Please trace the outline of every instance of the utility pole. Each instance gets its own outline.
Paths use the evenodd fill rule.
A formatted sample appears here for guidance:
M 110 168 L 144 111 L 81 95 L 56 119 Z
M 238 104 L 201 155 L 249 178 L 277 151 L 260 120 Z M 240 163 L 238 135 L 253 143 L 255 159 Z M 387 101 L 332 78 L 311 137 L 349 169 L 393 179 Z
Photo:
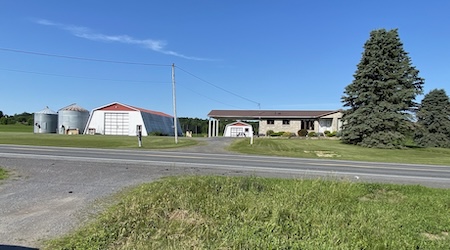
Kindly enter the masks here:
M 175 65 L 173 62 L 172 67 L 172 81 L 173 105 L 174 125 L 175 140 L 175 144 L 179 143 L 178 142 L 178 126 L 176 108 L 176 95 L 175 78 Z

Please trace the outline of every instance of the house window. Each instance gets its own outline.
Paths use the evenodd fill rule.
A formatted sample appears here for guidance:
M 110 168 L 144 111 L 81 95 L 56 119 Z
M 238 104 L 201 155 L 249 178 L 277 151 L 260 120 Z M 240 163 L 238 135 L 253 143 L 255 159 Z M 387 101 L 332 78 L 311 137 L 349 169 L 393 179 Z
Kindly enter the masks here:
M 314 120 L 302 120 L 301 123 L 301 129 L 314 130 Z
M 268 119 L 267 122 L 268 125 L 273 125 L 274 124 L 274 120 L 272 119 Z
M 282 123 L 284 125 L 289 125 L 290 124 L 290 120 L 283 120 Z

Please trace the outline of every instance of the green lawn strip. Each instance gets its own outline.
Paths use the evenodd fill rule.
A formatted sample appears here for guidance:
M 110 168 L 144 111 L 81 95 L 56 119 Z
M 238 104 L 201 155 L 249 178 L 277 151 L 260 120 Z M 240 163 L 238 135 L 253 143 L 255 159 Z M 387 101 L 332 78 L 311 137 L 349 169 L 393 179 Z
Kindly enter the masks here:
M 86 148 L 138 148 L 138 141 L 137 137 L 131 136 L 113 136 L 91 135 L 71 135 L 49 134 L 16 133 L 14 132 L 0 132 L 0 144 L 32 145 L 39 146 L 77 147 Z M 182 137 L 178 139 L 178 143 L 176 145 L 173 137 L 153 136 L 142 137 L 142 149 L 159 149 L 172 148 L 196 145 L 197 141 L 187 138 Z
M 172 177 L 140 186 L 121 194 L 119 201 L 90 224 L 65 237 L 48 242 L 45 249 L 446 249 L 450 244 L 450 190 L 411 186 L 359 183 L 317 180 L 276 179 L 248 177 Z
M 446 148 L 416 148 L 394 149 L 386 149 L 368 148 L 352 145 L 344 144 L 338 140 L 322 139 L 298 139 L 276 138 L 256 138 L 251 146 L 248 139 L 235 140 L 229 148 L 232 151 L 250 154 L 281 156 L 307 158 L 330 159 L 350 160 L 357 161 L 384 162 L 422 164 L 443 165 L 450 165 L 450 149 Z
M 7 179 L 9 175 L 8 176 L 8 172 L 4 169 L 0 167 L 0 180 L 2 180 Z
M 0 132 L 22 132 L 27 133 L 25 132 L 32 133 L 33 133 L 34 127 L 32 126 L 20 124 L 12 124 L 10 125 L 0 125 Z

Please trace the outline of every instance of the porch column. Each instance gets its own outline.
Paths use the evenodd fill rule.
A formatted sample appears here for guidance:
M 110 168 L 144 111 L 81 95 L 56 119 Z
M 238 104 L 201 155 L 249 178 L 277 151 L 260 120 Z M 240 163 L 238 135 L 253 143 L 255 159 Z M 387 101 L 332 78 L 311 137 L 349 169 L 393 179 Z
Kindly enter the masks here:
M 208 120 L 208 137 L 211 137 L 211 129 L 212 121 L 210 120 Z
M 216 131 L 215 136 L 218 137 L 219 135 L 219 120 L 216 120 Z

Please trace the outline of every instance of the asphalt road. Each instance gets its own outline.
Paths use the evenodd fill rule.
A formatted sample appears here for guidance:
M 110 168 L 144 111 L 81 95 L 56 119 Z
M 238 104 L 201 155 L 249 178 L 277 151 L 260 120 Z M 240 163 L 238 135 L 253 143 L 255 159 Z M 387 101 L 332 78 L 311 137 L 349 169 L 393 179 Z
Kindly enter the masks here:
M 89 216 L 102 209 L 107 202 L 105 198 L 127 187 L 155 180 L 164 176 L 175 175 L 197 174 L 236 175 L 250 175 L 295 178 L 307 178 L 316 177 L 344 179 L 354 181 L 386 182 L 390 183 L 417 184 L 441 188 L 450 188 L 450 166 L 439 166 L 358 162 L 257 156 L 219 153 L 204 153 L 211 147 L 205 146 L 187 150 L 171 151 L 115 150 L 0 145 L 0 165 L 12 171 L 13 177 L 0 184 L 0 247 L 13 246 L 39 247 L 41 239 L 48 239 L 65 233 L 88 220 Z

